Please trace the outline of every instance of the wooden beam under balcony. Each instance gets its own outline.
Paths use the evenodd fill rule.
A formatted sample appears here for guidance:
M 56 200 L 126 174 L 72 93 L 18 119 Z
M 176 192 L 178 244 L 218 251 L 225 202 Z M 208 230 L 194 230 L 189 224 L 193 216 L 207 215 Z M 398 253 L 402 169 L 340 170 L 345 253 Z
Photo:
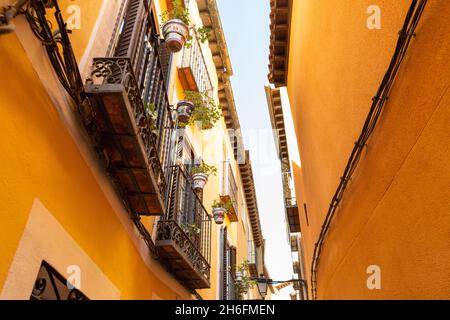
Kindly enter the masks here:
M 297 204 L 293 206 L 289 206 L 286 208 L 287 212 L 288 221 L 290 232 L 291 233 L 301 232 L 300 225 L 299 213 Z
M 140 97 L 132 96 L 132 91 L 128 90 L 120 80 L 114 83 L 103 82 L 99 83 L 88 82 L 85 86 L 86 93 L 92 107 L 92 122 L 91 127 L 95 129 L 89 131 L 98 151 L 103 154 L 109 172 L 118 189 L 119 193 L 133 214 L 147 216 L 164 215 L 165 209 L 161 187 L 163 181 L 160 173 L 154 171 L 157 152 L 156 148 L 149 141 L 151 137 L 149 132 L 145 133 L 147 128 L 143 125 L 146 121 Z M 107 61 L 95 60 L 103 67 L 108 63 L 114 63 L 118 61 L 129 68 L 129 61 L 111 58 Z M 135 112 L 142 112 L 141 117 Z M 139 107 L 143 110 L 138 111 Z
M 189 67 L 184 67 L 178 68 L 178 76 L 182 85 L 184 90 L 195 91 L 199 92 L 199 89 L 193 73 L 191 67 L 187 66 Z
M 198 242 L 205 242 L 206 238 L 193 240 L 181 228 L 175 220 L 162 220 L 158 222 L 157 237 L 155 244 L 161 263 L 178 279 L 187 287 L 191 289 L 204 289 L 210 287 L 210 267 L 209 262 L 198 247 Z M 201 229 L 202 234 L 207 236 L 208 247 L 210 244 L 210 230 Z
M 210 288 L 210 280 L 197 270 L 191 261 L 191 260 L 180 246 L 172 239 L 168 240 L 157 240 L 155 244 L 158 253 L 161 260 L 166 267 L 178 279 L 186 286 L 193 289 L 203 289 Z

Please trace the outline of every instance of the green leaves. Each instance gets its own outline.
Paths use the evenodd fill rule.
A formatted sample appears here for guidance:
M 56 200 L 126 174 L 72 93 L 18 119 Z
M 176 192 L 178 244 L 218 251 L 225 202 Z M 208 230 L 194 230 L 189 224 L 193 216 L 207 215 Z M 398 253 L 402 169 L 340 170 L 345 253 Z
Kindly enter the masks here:
M 157 116 L 158 118 L 158 113 L 156 109 L 156 107 L 154 103 L 148 103 L 144 105 L 145 109 L 146 116 L 149 121 L 151 133 L 157 136 L 159 133 L 159 132 L 156 126 Z
M 245 294 L 257 284 L 256 280 L 253 280 L 249 275 L 249 262 L 248 260 L 244 260 L 237 268 L 237 269 L 242 275 L 242 279 L 238 281 L 235 281 L 235 290 L 236 298 L 239 300 L 243 300 Z
M 214 200 L 213 205 L 212 203 L 212 208 L 223 208 L 227 210 L 228 213 L 232 208 L 232 202 L 230 201 Z
M 201 43 L 205 43 L 208 39 L 211 29 L 208 27 L 204 26 L 196 29 L 199 39 L 199 40 Z
M 207 93 L 203 93 L 192 91 L 185 91 L 185 99 L 193 103 L 194 105 L 194 110 L 192 115 L 187 125 L 192 125 L 198 122 L 200 122 L 203 130 L 211 129 L 220 119 L 222 114 L 220 108 L 214 100 Z
M 208 40 L 210 32 L 211 29 L 205 26 L 194 29 L 195 33 L 196 32 L 199 42 L 203 44 L 204 43 Z M 192 35 L 189 35 L 186 41 L 185 46 L 187 48 L 191 48 L 193 39 Z
M 214 166 L 207 165 L 206 163 L 202 161 L 202 163 L 198 166 L 193 167 L 191 170 L 191 175 L 198 173 L 203 173 L 209 176 L 210 175 L 212 174 L 215 175 L 217 174 L 217 168 Z
M 200 233 L 200 228 L 195 224 L 182 224 L 181 227 L 186 234 L 191 238 L 193 238 Z
M 172 0 L 172 8 L 169 10 L 163 11 L 160 16 L 163 24 L 169 21 L 169 20 L 176 19 L 180 20 L 196 32 L 199 40 L 202 44 L 207 41 L 211 30 L 207 27 L 204 26 L 197 28 L 189 26 L 191 25 L 189 9 L 184 7 L 181 0 Z M 186 40 L 185 45 L 186 48 L 192 48 L 192 42 L 193 38 L 190 34 Z
M 191 24 L 190 23 L 190 18 L 189 9 L 184 7 L 182 3 L 182 0 L 172 0 L 172 8 L 173 9 L 162 12 L 160 16 L 163 23 L 165 23 L 170 20 L 174 19 L 178 19 L 182 21 L 187 25 Z

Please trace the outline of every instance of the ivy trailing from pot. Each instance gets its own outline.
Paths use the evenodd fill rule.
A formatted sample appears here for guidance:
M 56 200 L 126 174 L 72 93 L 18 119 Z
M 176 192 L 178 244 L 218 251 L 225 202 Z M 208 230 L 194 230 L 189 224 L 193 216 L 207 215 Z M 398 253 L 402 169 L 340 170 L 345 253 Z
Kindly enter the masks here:
M 172 4 L 171 8 L 161 13 L 161 19 L 163 24 L 162 29 L 163 35 L 169 50 L 174 53 L 179 52 L 185 45 L 189 48 L 192 44 L 192 37 L 190 34 L 189 30 L 192 29 L 197 33 L 200 42 L 203 43 L 207 41 L 211 29 L 204 27 L 194 28 L 191 24 L 189 13 L 189 9 L 183 5 L 183 0 L 172 0 Z
M 202 163 L 198 166 L 193 167 L 191 170 L 191 174 L 193 181 L 193 189 L 197 192 L 201 192 L 204 188 L 208 180 L 208 178 L 211 174 L 216 175 L 217 173 L 217 169 L 215 166 L 211 166 L 202 161 Z
M 243 300 L 245 294 L 257 284 L 256 280 L 252 279 L 249 274 L 249 260 L 245 260 L 237 267 L 237 271 L 241 274 L 240 280 L 236 280 L 234 284 L 235 290 L 236 299 L 239 300 Z
M 224 220 L 225 214 L 231 209 L 232 205 L 231 201 L 214 200 L 213 204 L 212 205 L 213 217 L 217 225 L 223 224 Z
M 185 99 L 181 101 L 177 104 L 177 110 L 180 127 L 184 127 L 188 125 L 193 125 L 199 123 L 201 126 L 202 130 L 207 130 L 213 128 L 216 123 L 218 122 L 222 115 L 221 110 L 217 103 L 206 93 L 186 90 L 185 93 Z
M 197 34 L 199 40 L 202 44 L 206 42 L 208 40 L 210 33 L 211 29 L 209 27 L 203 26 L 201 27 L 200 27 L 195 30 Z M 189 47 L 193 46 L 192 45 L 192 43 L 188 41 L 186 45 Z M 193 40 L 191 36 L 189 40 Z
M 155 104 L 151 103 L 147 103 L 146 105 L 145 103 L 145 111 L 146 117 L 149 121 L 148 122 L 150 126 L 150 130 L 154 137 L 158 137 L 159 133 L 159 131 L 156 126 L 157 119 L 158 115 L 158 110 L 157 112 Z

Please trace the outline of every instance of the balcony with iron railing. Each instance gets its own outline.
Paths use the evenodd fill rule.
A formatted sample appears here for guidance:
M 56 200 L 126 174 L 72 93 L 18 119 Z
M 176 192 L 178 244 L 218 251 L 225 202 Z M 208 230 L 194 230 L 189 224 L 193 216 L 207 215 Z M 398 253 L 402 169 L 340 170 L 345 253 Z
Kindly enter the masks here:
M 161 262 L 179 279 L 188 287 L 193 289 L 210 288 L 210 282 L 211 234 L 212 221 L 210 216 L 204 207 L 200 198 L 193 188 L 190 179 L 181 166 L 174 166 L 169 169 L 170 170 L 168 205 L 166 215 L 158 222 L 157 233 L 157 239 L 155 245 Z
M 237 222 L 238 220 L 239 201 L 237 184 L 235 179 L 230 161 L 223 161 L 222 166 L 223 166 L 222 175 L 222 181 L 221 192 L 220 197 L 222 201 L 231 203 L 231 207 L 227 214 L 231 222 Z
M 165 197 L 167 186 L 165 167 L 170 163 L 171 135 L 173 123 L 158 51 L 159 43 L 154 23 L 145 0 L 132 0 L 128 3 L 126 20 L 113 56 L 94 59 L 90 76 L 86 81 L 85 90 L 91 106 L 84 118 L 87 129 L 98 152 L 105 161 L 108 171 L 118 187 L 123 198 L 133 215 L 163 215 L 165 210 Z M 154 110 L 149 113 L 149 106 Z
M 112 50 L 114 56 L 94 58 L 90 76 L 86 82 L 85 89 L 89 104 L 84 113 L 84 123 L 93 143 L 118 191 L 135 224 L 151 251 L 171 273 L 190 289 L 209 288 L 210 280 L 211 218 L 202 204 L 202 200 L 193 190 L 189 178 L 180 166 L 172 166 L 175 141 L 172 136 L 174 124 L 166 90 L 160 55 L 160 41 L 150 7 L 147 0 L 129 0 L 124 13 L 120 36 L 114 37 L 119 40 Z M 141 216 L 162 216 L 157 223 L 157 237 L 154 243 L 151 233 L 141 221 Z
M 185 90 L 207 93 L 206 92 L 212 93 L 213 87 L 206 62 L 198 36 L 194 30 L 190 46 L 185 46 L 182 52 L 181 64 L 178 70 L 178 75 L 182 85 Z
M 290 237 L 291 252 L 298 252 L 299 250 L 298 234 L 291 234 Z

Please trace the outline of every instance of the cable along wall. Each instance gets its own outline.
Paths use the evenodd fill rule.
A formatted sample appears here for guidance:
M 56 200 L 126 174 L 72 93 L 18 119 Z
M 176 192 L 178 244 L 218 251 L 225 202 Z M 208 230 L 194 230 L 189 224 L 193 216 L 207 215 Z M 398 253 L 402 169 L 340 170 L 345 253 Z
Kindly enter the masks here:
M 326 237 L 336 211 L 344 195 L 348 183 L 351 179 L 358 165 L 362 152 L 366 146 L 368 141 L 376 126 L 382 111 L 388 99 L 390 91 L 397 75 L 402 62 L 406 54 L 412 39 L 415 35 L 415 31 L 425 8 L 428 0 L 413 0 L 408 11 L 402 28 L 399 33 L 399 38 L 394 53 L 387 71 L 372 102 L 370 110 L 358 139 L 351 153 L 344 171 L 336 191 L 331 201 L 317 241 L 315 245 L 311 267 L 311 291 L 313 299 L 317 299 L 317 275 L 321 254 Z

